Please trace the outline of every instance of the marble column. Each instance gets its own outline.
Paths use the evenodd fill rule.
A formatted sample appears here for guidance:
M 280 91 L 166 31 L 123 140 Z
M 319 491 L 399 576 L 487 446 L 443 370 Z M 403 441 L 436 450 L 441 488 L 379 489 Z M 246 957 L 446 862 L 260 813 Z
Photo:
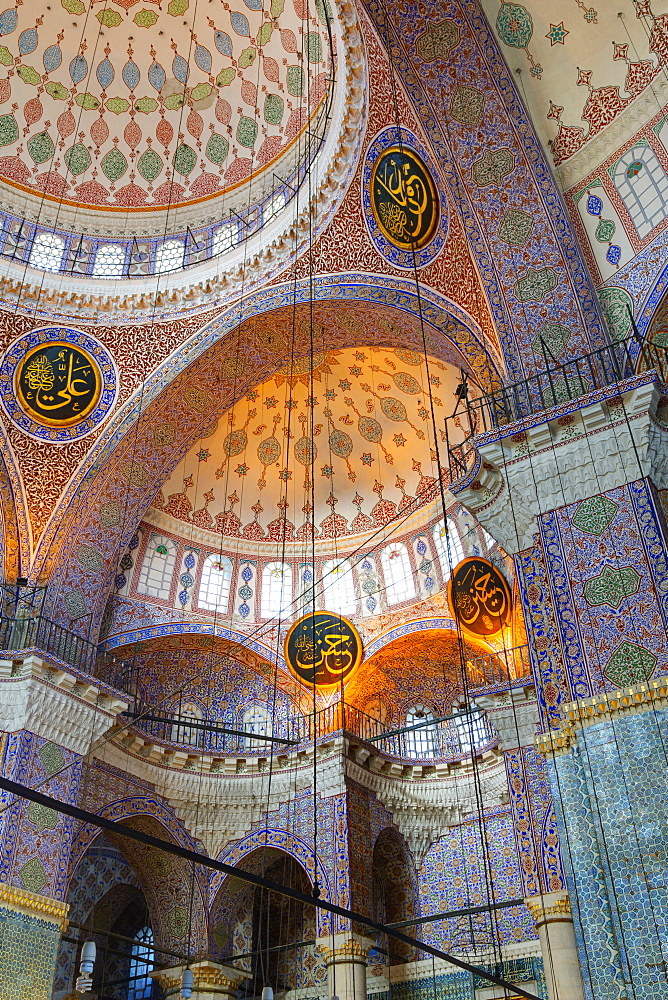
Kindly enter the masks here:
M 337 996 L 341 1000 L 367 1000 L 367 957 L 374 945 L 373 941 L 351 932 L 342 932 L 329 937 L 318 939 L 317 948 L 324 953 L 327 972 L 327 988 L 329 997 Z
M 567 892 L 554 892 L 524 900 L 533 917 L 540 941 L 549 1000 L 584 1000 L 584 995 L 569 896 Z
M 252 978 L 251 974 L 230 966 L 208 960 L 200 960 L 192 963 L 188 966 L 193 974 L 193 985 L 192 1000 L 236 1000 L 238 987 L 244 979 Z M 166 999 L 179 1000 L 182 974 L 186 966 L 181 965 L 153 973 L 150 976 L 158 981 L 164 992 Z

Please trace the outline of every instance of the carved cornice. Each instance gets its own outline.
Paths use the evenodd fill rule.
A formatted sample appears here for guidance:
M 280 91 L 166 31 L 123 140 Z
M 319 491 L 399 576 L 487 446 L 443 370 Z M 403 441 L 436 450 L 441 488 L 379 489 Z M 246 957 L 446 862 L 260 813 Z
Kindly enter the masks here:
M 0 905 L 6 909 L 22 912 L 32 915 L 36 915 L 51 921 L 59 927 L 61 932 L 66 930 L 68 923 L 67 915 L 69 911 L 69 904 L 26 890 L 4 883 L 0 883 Z
M 601 165 L 627 141 L 634 136 L 650 121 L 655 118 L 659 109 L 664 109 L 668 103 L 668 73 L 664 66 L 648 88 L 614 118 L 612 122 L 563 163 L 555 168 L 562 190 L 566 191 L 575 186 Z
M 12 310 L 22 308 L 39 317 L 55 321 L 75 320 L 97 322 L 112 318 L 115 323 L 147 321 L 155 312 L 165 321 L 200 312 L 224 301 L 230 305 L 239 294 L 247 294 L 276 277 L 311 244 L 314 236 L 323 232 L 337 210 L 354 175 L 363 138 L 366 115 L 367 83 L 364 44 L 355 6 L 352 0 L 341 0 L 337 4 L 338 82 L 330 134 L 320 155 L 311 199 L 300 199 L 301 211 L 296 219 L 289 208 L 238 249 L 199 266 L 159 276 L 160 290 L 155 274 L 143 280 L 104 280 L 67 276 L 34 269 L 5 258 L 0 283 L 0 304 Z
M 634 714 L 668 708 L 668 676 L 609 692 L 603 692 L 593 697 L 572 702 L 564 706 L 562 713 L 562 722 L 560 728 L 549 731 L 536 737 L 535 744 L 538 751 L 546 756 L 557 756 L 566 752 L 577 743 L 577 733 L 583 729 L 593 725 Z
M 668 422 L 661 389 L 654 373 L 650 372 L 578 400 L 572 401 L 481 436 L 476 442 L 482 461 L 478 478 L 450 487 L 458 500 L 470 510 L 508 553 L 515 554 L 530 546 L 538 529 L 537 516 L 647 476 L 661 489 L 668 481 Z

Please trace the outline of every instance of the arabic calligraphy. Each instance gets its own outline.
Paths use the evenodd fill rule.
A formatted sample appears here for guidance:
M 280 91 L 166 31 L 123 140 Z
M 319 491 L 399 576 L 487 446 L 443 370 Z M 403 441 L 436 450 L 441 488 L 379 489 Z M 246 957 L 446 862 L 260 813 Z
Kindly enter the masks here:
M 371 202 L 376 222 L 387 239 L 401 250 L 418 250 L 425 246 L 433 239 L 439 220 L 439 206 L 435 187 L 429 171 L 418 155 L 411 148 L 395 146 L 385 151 L 379 158 L 374 167 L 371 180 Z
M 482 558 L 473 557 L 462 560 L 454 570 L 448 586 L 448 597 L 451 611 L 454 617 L 465 630 L 478 636 L 487 637 L 494 635 L 508 622 L 511 610 L 512 599 L 508 583 L 500 572 L 493 564 Z
M 357 630 L 347 619 L 326 612 L 305 615 L 291 627 L 285 641 L 285 657 L 290 668 L 300 680 L 310 685 L 324 687 L 339 683 L 346 679 L 360 662 L 362 654 L 362 643 Z
M 102 378 L 98 365 L 88 352 L 63 341 L 53 341 L 38 346 L 29 351 L 16 369 L 15 382 L 16 395 L 24 411 L 41 424 L 62 427 L 73 425 L 84 419 L 96 406 L 101 392 Z

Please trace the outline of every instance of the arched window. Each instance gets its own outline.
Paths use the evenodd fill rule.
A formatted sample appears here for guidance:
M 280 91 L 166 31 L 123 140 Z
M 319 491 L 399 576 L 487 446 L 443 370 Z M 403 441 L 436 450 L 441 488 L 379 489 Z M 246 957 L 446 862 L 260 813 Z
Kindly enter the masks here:
M 408 710 L 406 717 L 406 727 L 417 727 L 404 733 L 404 747 L 405 755 L 409 757 L 432 757 L 436 754 L 437 740 L 436 725 L 432 724 L 435 716 L 431 710 L 422 705 L 417 705 Z
M 96 253 L 93 269 L 93 275 L 103 277 L 119 277 L 123 276 L 125 267 L 125 248 L 116 244 L 108 244 L 99 247 Z
M 227 611 L 230 589 L 232 569 L 232 561 L 228 558 L 219 556 L 212 552 L 206 558 L 203 565 L 198 600 L 199 607 L 214 611 Z
M 271 735 L 271 721 L 268 711 L 264 708 L 257 705 L 253 705 L 244 712 L 242 718 L 242 728 L 245 733 L 266 736 Z M 247 738 L 244 741 L 246 749 L 258 749 L 263 747 L 268 748 L 269 744 L 264 741 L 259 741 Z
M 469 711 L 462 710 L 461 714 L 455 715 L 454 722 L 457 730 L 461 752 L 466 753 L 490 743 L 495 737 L 494 731 L 484 711 L 477 709 Z
M 640 143 L 634 146 L 621 157 L 612 171 L 614 183 L 623 200 L 640 237 L 647 235 L 668 213 L 668 178 L 656 155 L 650 146 Z
M 145 926 L 138 931 L 135 936 L 135 941 L 132 945 L 129 971 L 128 1000 L 147 1000 L 151 996 L 153 981 L 149 976 L 154 967 L 154 939 L 151 927 Z
M 269 618 L 285 614 L 290 608 L 292 600 L 292 570 L 289 564 L 276 562 L 268 564 L 264 567 L 262 578 L 261 607 L 262 617 Z
M 192 727 L 186 724 L 173 724 L 171 730 L 171 742 L 194 746 L 198 746 L 202 744 L 204 734 L 203 730 Z M 197 705 L 190 703 L 186 703 L 176 709 L 174 713 L 183 718 L 201 722 L 203 718 L 201 710 Z
M 156 251 L 155 264 L 155 273 L 164 273 L 176 270 L 183 267 L 185 252 L 185 243 L 179 240 L 168 240 L 161 244 Z
M 152 533 L 149 539 L 142 563 L 137 588 L 139 593 L 165 600 L 169 600 L 171 589 L 171 584 L 175 566 L 177 550 L 177 543 L 172 539 Z
M 385 581 L 385 595 L 387 604 L 392 605 L 416 597 L 416 592 L 409 557 L 405 545 L 401 544 L 393 544 L 385 548 L 382 553 L 381 560 Z
M 267 222 L 274 218 L 282 211 L 286 204 L 286 197 L 284 192 L 278 192 L 271 197 L 264 208 L 264 221 Z
M 356 596 L 351 566 L 348 561 L 330 560 L 323 564 L 322 571 L 322 581 L 323 603 L 325 609 L 335 614 L 347 615 L 356 612 Z
M 212 247 L 212 253 L 214 256 L 224 252 L 232 248 L 235 244 L 237 240 L 238 228 L 235 224 L 227 224 L 218 229 L 213 236 Z
M 61 264 L 65 246 L 64 242 L 61 238 L 49 233 L 41 232 L 35 237 L 29 259 L 30 265 L 51 271 L 59 271 Z
M 452 571 L 464 557 L 464 553 L 457 529 L 452 521 L 448 521 L 448 530 L 446 530 L 445 522 L 441 521 L 433 528 L 433 538 L 440 562 L 444 583 L 448 581 Z

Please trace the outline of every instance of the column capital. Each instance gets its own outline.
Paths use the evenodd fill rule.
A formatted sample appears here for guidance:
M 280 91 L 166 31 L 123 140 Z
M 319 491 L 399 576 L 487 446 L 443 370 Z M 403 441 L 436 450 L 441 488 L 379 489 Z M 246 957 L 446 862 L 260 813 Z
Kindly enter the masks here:
M 572 921 L 572 912 L 569 894 L 563 891 L 559 891 L 528 898 L 524 901 L 534 920 L 536 927 L 562 920 Z
M 167 996 L 176 996 L 180 991 L 182 973 L 188 967 L 193 974 L 193 996 L 194 1000 L 205 996 L 209 997 L 215 994 L 222 996 L 235 996 L 239 985 L 245 979 L 252 978 L 252 974 L 231 966 L 209 960 L 191 962 L 189 966 L 181 965 L 150 974 L 152 978 L 156 979 Z
M 359 962 L 365 964 L 369 953 L 375 946 L 375 941 L 352 932 L 343 932 L 330 936 L 318 938 L 315 945 L 325 956 L 327 964 L 343 962 Z

